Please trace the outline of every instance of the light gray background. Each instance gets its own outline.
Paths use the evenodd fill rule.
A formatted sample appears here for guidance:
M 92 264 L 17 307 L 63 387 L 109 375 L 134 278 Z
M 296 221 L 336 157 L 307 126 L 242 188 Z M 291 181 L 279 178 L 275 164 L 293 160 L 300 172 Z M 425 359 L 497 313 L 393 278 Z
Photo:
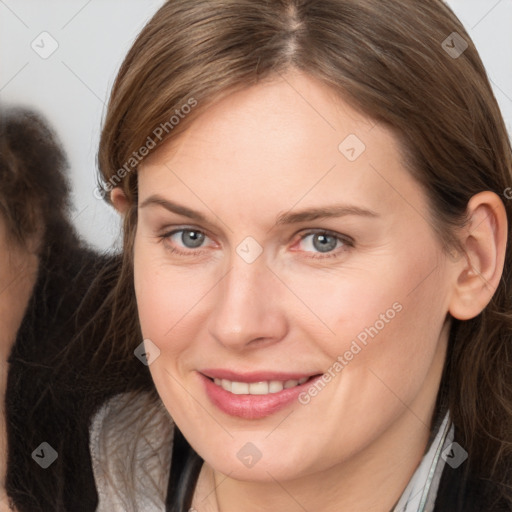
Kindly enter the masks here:
M 119 242 L 119 223 L 117 215 L 102 201 L 95 198 L 93 192 L 96 185 L 96 154 L 101 123 L 109 90 L 122 59 L 140 29 L 164 1 L 157 0 L 0 0 L 0 101 L 7 104 L 18 104 L 34 107 L 46 116 L 58 133 L 70 160 L 74 208 L 74 222 L 85 239 L 100 249 L 109 249 Z M 479 50 L 487 69 L 504 116 L 512 134 L 512 0 L 448 0 L 468 30 Z M 48 58 L 44 59 L 30 46 L 39 44 L 40 52 L 50 50 L 53 38 L 59 46 Z M 52 39 L 40 35 L 48 31 Z

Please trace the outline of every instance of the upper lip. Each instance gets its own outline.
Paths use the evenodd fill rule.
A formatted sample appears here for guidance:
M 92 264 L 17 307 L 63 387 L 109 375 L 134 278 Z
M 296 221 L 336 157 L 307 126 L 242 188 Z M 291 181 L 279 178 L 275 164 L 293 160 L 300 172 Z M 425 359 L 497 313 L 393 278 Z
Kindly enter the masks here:
M 199 372 L 210 379 L 224 379 L 232 381 L 250 383 L 266 381 L 281 381 L 285 382 L 289 380 L 298 380 L 321 374 L 318 372 L 285 372 L 263 371 L 257 371 L 241 373 L 226 369 L 204 369 Z

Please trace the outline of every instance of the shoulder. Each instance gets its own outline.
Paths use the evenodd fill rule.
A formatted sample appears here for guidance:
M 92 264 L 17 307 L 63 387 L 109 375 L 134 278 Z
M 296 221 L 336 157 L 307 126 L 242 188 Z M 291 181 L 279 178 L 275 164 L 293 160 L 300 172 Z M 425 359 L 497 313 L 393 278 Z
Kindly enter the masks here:
M 107 511 L 164 511 L 171 457 L 173 436 L 173 422 L 158 398 L 149 393 L 125 393 L 113 397 L 104 404 L 93 417 L 90 430 L 90 448 L 93 471 L 99 499 L 98 512 Z
M 436 505 L 433 512 L 443 512 L 447 510 L 451 512 L 512 512 L 512 503 L 509 497 L 504 496 L 503 489 L 498 482 L 482 477 L 479 465 L 471 461 L 471 456 L 455 465 L 446 462 L 442 473 L 436 500 Z M 455 429 L 455 440 L 457 440 L 457 429 Z M 458 444 L 459 452 L 462 447 Z

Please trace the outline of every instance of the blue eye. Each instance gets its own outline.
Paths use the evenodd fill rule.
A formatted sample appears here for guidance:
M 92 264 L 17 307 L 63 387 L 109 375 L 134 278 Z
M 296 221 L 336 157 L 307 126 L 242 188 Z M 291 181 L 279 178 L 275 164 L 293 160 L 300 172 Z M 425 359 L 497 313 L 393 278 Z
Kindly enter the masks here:
M 204 243 L 207 238 L 203 232 L 193 229 L 182 229 L 174 231 L 166 236 L 170 241 L 185 248 L 190 249 L 195 249 L 201 247 Z
M 295 244 L 295 249 L 305 253 L 310 253 L 309 257 L 335 257 L 340 256 L 346 250 L 354 246 L 354 242 L 350 238 L 343 235 L 326 231 L 316 231 L 303 234 Z M 159 237 L 170 252 L 183 256 L 193 257 L 197 256 L 204 255 L 204 249 L 211 249 L 217 247 L 215 242 L 202 231 L 192 227 L 187 228 L 182 228 L 171 231 Z
M 347 241 L 344 241 L 341 237 L 325 232 L 317 232 L 313 233 L 310 233 L 304 236 L 299 242 L 299 246 L 301 250 L 308 252 L 329 253 L 341 247 L 349 245 Z

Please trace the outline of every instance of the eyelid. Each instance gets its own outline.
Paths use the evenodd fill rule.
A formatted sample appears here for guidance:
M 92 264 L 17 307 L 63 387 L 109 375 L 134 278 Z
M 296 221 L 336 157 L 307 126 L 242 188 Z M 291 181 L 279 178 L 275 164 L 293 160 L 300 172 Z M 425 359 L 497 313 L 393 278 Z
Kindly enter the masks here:
M 174 226 L 166 226 L 158 230 L 159 236 L 164 237 L 168 237 L 179 232 L 186 231 L 196 231 L 201 233 L 205 235 L 208 239 L 213 239 L 210 233 L 205 229 L 198 226 L 190 225 L 176 225 Z

